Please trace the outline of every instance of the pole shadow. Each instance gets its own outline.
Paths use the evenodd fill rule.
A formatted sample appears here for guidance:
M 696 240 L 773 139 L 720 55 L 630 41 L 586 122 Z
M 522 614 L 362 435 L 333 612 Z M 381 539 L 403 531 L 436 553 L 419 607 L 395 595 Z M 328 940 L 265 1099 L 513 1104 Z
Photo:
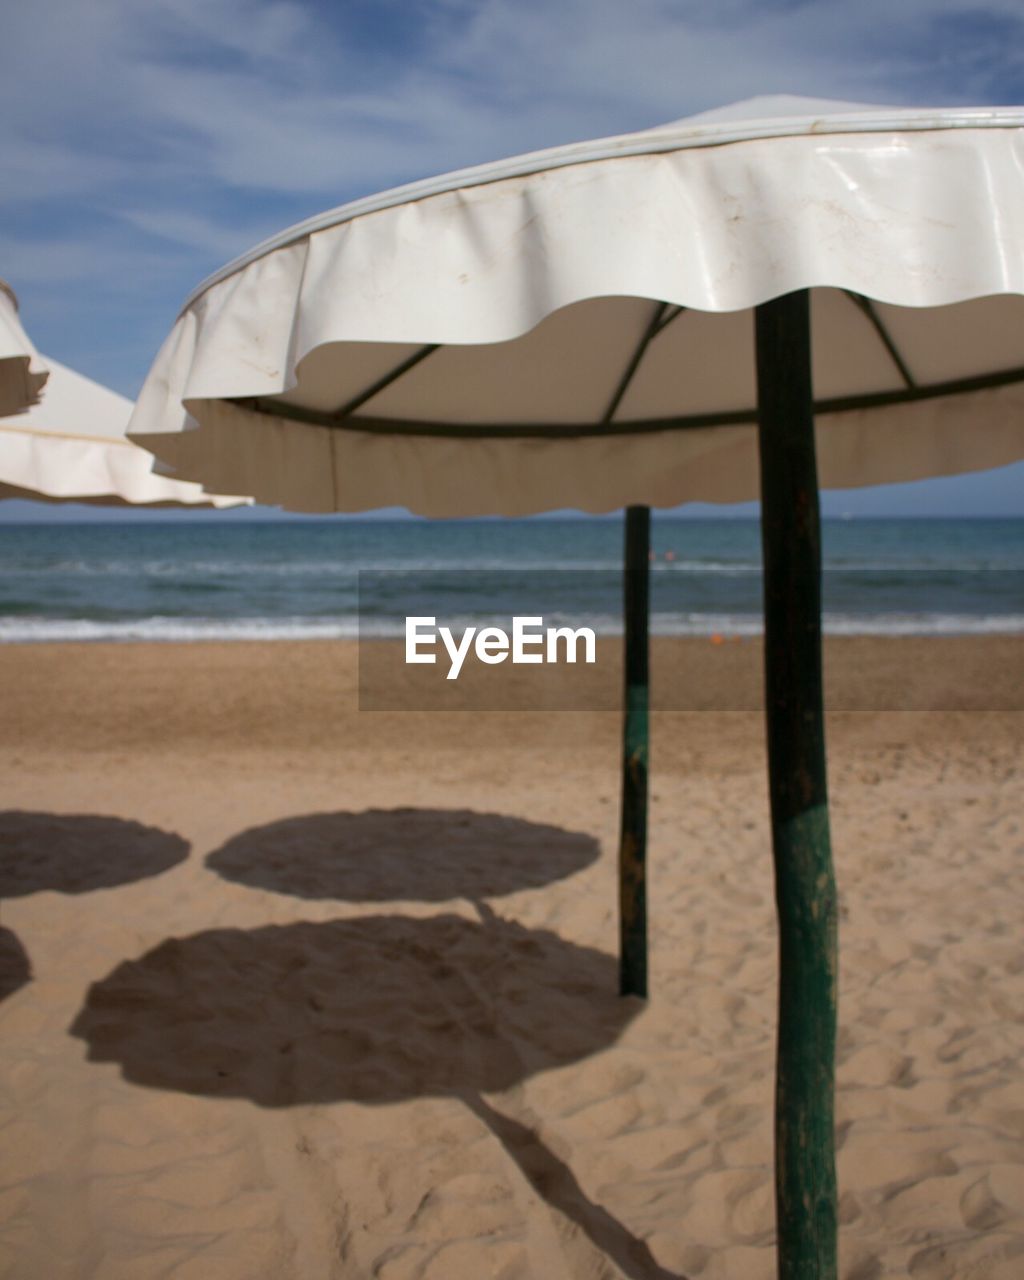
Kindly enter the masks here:
M 601 1205 L 595 1203 L 586 1195 L 570 1167 L 541 1140 L 535 1128 L 494 1108 L 480 1095 L 463 1095 L 463 1101 L 491 1131 L 539 1195 L 582 1229 L 591 1241 L 616 1264 L 622 1273 L 631 1280 L 686 1280 L 681 1276 L 667 1270 L 658 1264 L 645 1241 L 633 1235 Z
M 98 815 L 66 815 L 40 812 L 0 811 L 0 898 L 14 898 L 45 890 L 74 894 L 109 888 L 158 875 L 188 858 L 189 844 L 182 837 L 133 821 Z
M 599 858 L 600 847 L 591 835 L 505 815 L 461 810 L 400 808 L 297 816 L 243 832 L 209 855 L 206 866 L 226 879 L 254 887 L 303 898 L 368 902 L 405 901 L 442 902 L 461 897 L 478 900 L 542 886 L 575 874 Z
M 138 960 L 126 961 L 93 986 L 69 1031 L 87 1044 L 89 1061 L 119 1064 L 125 1079 L 142 1086 L 203 1096 L 247 1099 L 260 1107 L 277 1108 L 348 1101 L 379 1106 L 424 1097 L 455 1097 L 470 1107 L 547 1203 L 572 1221 L 633 1280 L 678 1280 L 656 1264 L 646 1244 L 586 1195 L 568 1166 L 545 1145 L 527 1116 L 504 1113 L 517 1107 L 508 1097 L 486 1102 L 483 1094 L 508 1092 L 539 1071 L 576 1062 L 614 1044 L 643 1005 L 617 996 L 615 957 L 498 918 L 485 907 L 483 924 L 450 913 L 421 920 L 390 914 L 318 923 L 306 922 L 248 930 L 218 929 L 164 942 Z

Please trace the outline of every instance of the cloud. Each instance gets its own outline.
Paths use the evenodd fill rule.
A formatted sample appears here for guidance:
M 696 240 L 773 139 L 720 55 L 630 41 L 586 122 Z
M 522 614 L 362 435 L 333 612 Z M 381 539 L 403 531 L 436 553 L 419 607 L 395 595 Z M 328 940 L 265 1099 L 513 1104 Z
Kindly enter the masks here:
M 14 145 L 76 139 L 80 154 L 51 169 L 55 189 L 80 190 L 94 162 L 97 188 L 121 176 L 203 179 L 238 189 L 346 194 L 523 149 L 653 124 L 756 92 L 782 92 L 904 101 L 929 91 L 934 102 L 985 98 L 1020 68 L 1024 29 L 1019 6 L 998 0 L 970 8 L 944 0 L 903 0 L 895 17 L 892 4 L 726 0 L 714 6 L 666 0 L 568 0 L 556 6 L 534 0 L 376 4 L 372 22 L 360 4 L 330 9 L 261 0 L 156 0 L 144 6 L 125 0 L 82 6 L 64 0 L 41 0 L 8 32 L 8 49 L 16 51 L 0 100 L 18 100 Z M 401 21 L 406 29 L 397 55 L 388 40 Z M 42 167 L 36 166 L 31 189 L 37 195 Z
M 227 226 L 220 220 L 184 209 L 140 207 L 120 209 L 120 216 L 126 224 L 158 240 L 193 249 L 200 249 L 218 260 L 227 260 L 243 251 L 252 241 L 253 235 L 260 235 L 254 226 L 247 233 L 234 224 Z

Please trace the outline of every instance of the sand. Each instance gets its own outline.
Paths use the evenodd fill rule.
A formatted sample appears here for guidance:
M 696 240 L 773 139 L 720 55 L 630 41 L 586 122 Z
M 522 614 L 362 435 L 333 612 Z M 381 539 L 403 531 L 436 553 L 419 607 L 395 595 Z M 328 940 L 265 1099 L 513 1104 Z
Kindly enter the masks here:
M 768 1278 L 774 1274 L 771 1150 L 775 945 L 756 643 L 660 643 L 654 665 L 668 706 L 653 718 L 651 840 L 651 1001 L 616 996 L 617 714 L 604 712 L 357 713 L 353 644 L 8 646 L 0 649 L 0 923 L 0 1275 L 16 1280 L 360 1280 Z M 1024 785 L 1024 641 L 995 637 L 971 640 L 852 640 L 828 646 L 833 840 L 842 905 L 838 1095 L 841 1275 L 848 1279 L 1013 1280 L 1024 1274 Z

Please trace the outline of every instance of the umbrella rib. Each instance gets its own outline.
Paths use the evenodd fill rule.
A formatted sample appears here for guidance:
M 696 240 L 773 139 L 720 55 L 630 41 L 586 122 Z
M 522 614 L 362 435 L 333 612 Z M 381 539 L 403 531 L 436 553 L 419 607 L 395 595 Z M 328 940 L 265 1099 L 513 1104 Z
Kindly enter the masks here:
M 601 420 L 602 425 L 610 424 L 618 407 L 639 367 L 648 346 L 659 331 L 660 325 L 668 304 L 664 302 L 659 302 L 646 328 L 623 373 Z
M 847 290 L 843 291 L 868 318 L 904 381 L 907 389 L 915 389 L 918 385 L 913 377 L 887 329 L 883 323 L 872 301 L 866 297 Z
M 681 314 L 688 309 L 684 306 L 680 305 L 674 305 L 665 312 L 662 316 L 656 327 L 655 336 L 659 333 L 675 320 Z
M 614 394 L 603 420 L 606 424 L 610 421 L 637 370 L 648 345 L 653 338 L 685 309 L 682 305 L 670 309 L 667 303 L 661 302 L 658 307 Z M 329 415 L 336 422 L 341 423 L 360 407 L 400 378 L 439 348 L 441 344 L 427 344 Z
M 226 401 L 247 410 L 316 426 L 357 431 L 367 434 L 465 439 L 571 439 L 595 436 L 639 434 L 702 428 L 746 425 L 758 421 L 758 412 L 754 407 L 666 418 L 607 423 L 539 423 L 511 424 L 467 423 L 463 424 L 400 419 L 358 418 L 340 423 L 330 414 L 263 397 L 236 397 Z M 917 402 L 949 395 L 970 393 L 1024 382 L 1024 365 L 994 373 L 894 391 L 816 400 L 814 410 L 818 416 Z
M 403 361 L 393 369 L 378 379 L 371 385 L 328 415 L 335 422 L 340 423 L 365 403 L 392 384 L 438 349 L 441 344 L 429 344 L 424 346 Z

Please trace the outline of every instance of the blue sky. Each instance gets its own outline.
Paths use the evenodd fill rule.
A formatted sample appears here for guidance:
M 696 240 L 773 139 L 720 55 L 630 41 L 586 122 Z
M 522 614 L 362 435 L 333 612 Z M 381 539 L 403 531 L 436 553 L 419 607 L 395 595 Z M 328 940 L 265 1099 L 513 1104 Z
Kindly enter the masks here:
M 192 287 L 224 262 L 287 225 L 355 197 L 436 173 L 560 143 L 638 129 L 756 94 L 791 93 L 874 103 L 935 105 L 1024 103 L 1024 7 L 1019 0 L 859 0 L 674 0 L 304 0 L 36 0 L 5 7 L 0 73 L 3 130 L 0 139 L 0 270 L 20 295 L 24 325 L 42 351 L 131 397 L 136 394 L 152 357 Z M 1024 515 L 1023 465 L 1000 474 L 836 497 L 836 510 L 993 510 Z

